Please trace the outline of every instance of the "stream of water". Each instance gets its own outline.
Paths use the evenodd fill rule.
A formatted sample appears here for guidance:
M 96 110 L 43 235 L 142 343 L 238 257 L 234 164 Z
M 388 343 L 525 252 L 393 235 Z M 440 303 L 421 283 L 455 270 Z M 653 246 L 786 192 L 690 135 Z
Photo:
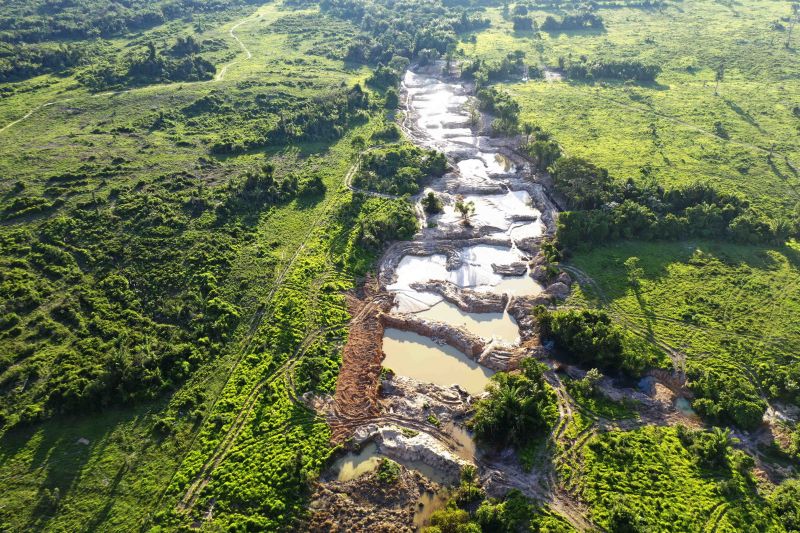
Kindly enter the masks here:
M 408 71 L 403 81 L 407 102 L 407 115 L 418 144 L 444 152 L 454 161 L 458 171 L 431 184 L 431 189 L 444 200 L 444 212 L 428 219 L 430 225 L 444 231 L 458 231 L 464 222 L 454 209 L 456 190 L 467 190 L 462 199 L 475 205 L 475 212 L 470 218 L 470 226 L 503 244 L 476 244 L 458 249 L 458 268 L 449 268 L 446 254 L 410 255 L 401 258 L 395 270 L 396 280 L 386 289 L 395 293 L 396 312 L 417 313 L 419 317 L 460 327 L 478 336 L 511 344 L 519 341 L 519 330 L 515 321 L 506 314 L 496 313 L 481 314 L 464 312 L 435 294 L 414 290 L 411 285 L 436 280 L 451 282 L 459 287 L 484 292 L 522 296 L 538 294 L 543 288 L 528 275 L 512 276 L 498 274 L 495 267 L 519 264 L 528 258 L 515 244 L 522 239 L 541 236 L 545 229 L 539 210 L 534 206 L 529 191 L 509 186 L 508 179 L 522 172 L 511 159 L 501 154 L 488 138 L 472 134 L 467 91 L 461 84 L 443 81 L 436 77 Z M 447 386 L 457 383 L 473 394 L 480 393 L 492 372 L 481 367 L 453 348 L 442 346 L 417 334 L 388 330 L 384 338 L 385 366 L 419 380 Z
M 385 288 L 394 293 L 396 305 L 393 312 L 415 313 L 421 318 L 453 325 L 485 339 L 510 344 L 519 343 L 519 325 L 506 313 L 466 313 L 436 294 L 414 290 L 412 284 L 446 280 L 461 288 L 512 296 L 536 295 L 544 289 L 528 275 L 509 276 L 497 272 L 519 271 L 529 259 L 519 243 L 541 236 L 546 228 L 528 190 L 520 185 L 524 170 L 502 153 L 502 148 L 491 139 L 472 133 L 467 90 L 459 83 L 446 82 L 436 77 L 408 71 L 403 82 L 407 103 L 407 115 L 416 144 L 445 152 L 458 170 L 431 183 L 430 187 L 443 201 L 444 209 L 441 214 L 427 217 L 419 240 L 425 241 L 463 232 L 465 223 L 454 208 L 456 199 L 474 203 L 475 210 L 469 221 L 469 229 L 487 238 L 482 242 L 428 255 L 410 254 L 399 259 L 394 270 L 394 282 Z M 474 396 L 483 392 L 493 372 L 451 347 L 414 333 L 387 328 L 383 340 L 384 366 L 420 381 L 446 386 L 457 384 Z M 376 466 L 380 458 L 376 449 L 367 448 L 359 454 L 342 460 L 339 479 L 350 478 Z M 474 441 L 463 426 L 449 422 L 442 427 L 458 442 L 456 453 L 464 460 L 473 461 L 476 453 Z M 415 526 L 423 525 L 433 510 L 446 502 L 445 494 L 423 494 L 416 511 Z

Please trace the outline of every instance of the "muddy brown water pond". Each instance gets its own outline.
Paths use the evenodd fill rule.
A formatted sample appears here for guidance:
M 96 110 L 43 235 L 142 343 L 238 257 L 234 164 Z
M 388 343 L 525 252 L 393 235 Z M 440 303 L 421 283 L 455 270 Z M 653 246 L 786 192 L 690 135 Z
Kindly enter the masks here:
M 418 500 L 413 523 L 417 528 L 421 528 L 429 524 L 430 518 L 435 511 L 443 507 L 447 502 L 449 498 L 449 492 L 447 489 L 434 493 L 423 493 Z
M 414 314 L 419 317 L 430 320 L 446 323 L 463 329 L 486 339 L 494 338 L 503 342 L 511 344 L 517 343 L 520 338 L 519 328 L 516 322 L 507 312 L 501 313 L 469 313 L 446 301 L 442 301 L 427 309 Z
M 383 366 L 392 369 L 397 374 L 413 378 L 419 381 L 448 387 L 456 383 L 473 396 L 480 394 L 488 383 L 493 371 L 480 365 L 453 347 L 446 345 L 440 345 L 429 338 L 416 333 L 387 328 L 384 335 L 383 348 L 385 355 Z
M 357 453 L 350 452 L 337 460 L 332 467 L 333 471 L 337 473 L 337 481 L 349 481 L 375 469 L 383 458 L 387 458 L 379 450 L 375 443 L 369 442 Z M 415 470 L 427 478 L 437 483 L 444 485 L 454 482 L 454 478 L 420 461 L 391 459 L 409 469 Z
M 337 460 L 332 467 L 333 471 L 337 473 L 337 481 L 350 481 L 376 469 L 380 462 L 384 457 L 374 443 L 369 443 L 357 453 L 349 453 Z M 434 511 L 444 506 L 449 496 L 449 490 L 445 488 L 437 492 L 424 492 L 415 504 L 413 524 L 418 528 L 427 525 Z M 455 479 L 423 463 L 415 461 L 395 461 L 407 468 L 417 471 L 427 478 L 446 487 L 454 483 Z
M 461 458 L 471 462 L 475 460 L 477 451 L 476 445 L 472 435 L 463 425 L 452 422 L 448 422 L 443 425 L 442 429 L 448 433 L 455 440 L 458 445 L 454 451 Z

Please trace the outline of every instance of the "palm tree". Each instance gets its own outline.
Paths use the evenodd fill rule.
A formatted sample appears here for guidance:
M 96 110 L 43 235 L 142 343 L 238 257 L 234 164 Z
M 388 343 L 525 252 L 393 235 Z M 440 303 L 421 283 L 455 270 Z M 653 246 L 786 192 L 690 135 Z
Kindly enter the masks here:
M 470 217 L 475 211 L 475 205 L 473 201 L 465 202 L 464 201 L 463 197 L 459 197 L 455 204 L 455 210 L 458 211 L 461 217 L 463 225 L 468 226 L 470 225 Z
M 475 466 L 470 464 L 462 466 L 460 474 L 461 481 L 467 485 L 469 490 L 475 482 L 477 478 L 477 470 Z
M 526 134 L 526 144 L 530 144 L 530 137 L 534 131 L 534 127 L 532 123 L 527 122 L 523 124 L 523 129 L 525 136 Z

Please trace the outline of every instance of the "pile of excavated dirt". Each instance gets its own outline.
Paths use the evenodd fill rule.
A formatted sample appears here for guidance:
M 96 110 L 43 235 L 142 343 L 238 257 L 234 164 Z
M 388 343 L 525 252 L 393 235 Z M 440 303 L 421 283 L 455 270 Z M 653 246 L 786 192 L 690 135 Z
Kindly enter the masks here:
M 388 483 L 379 479 L 376 470 L 353 480 L 343 482 L 337 481 L 322 481 L 315 484 L 311 505 L 311 515 L 307 523 L 302 525 L 298 530 L 333 532 L 367 531 L 372 532 L 407 532 L 416 531 L 413 522 L 416 509 L 421 496 L 426 493 L 430 494 L 440 491 L 440 486 L 413 470 L 400 466 L 400 473 L 395 481 Z
M 349 294 L 347 298 L 348 309 L 353 319 L 350 325 L 348 339 L 343 350 L 343 363 L 337 381 L 334 402 L 337 418 L 332 419 L 332 438 L 334 442 L 341 442 L 347 437 L 350 430 L 337 423 L 339 419 L 344 420 L 378 415 L 380 413 L 379 398 L 379 378 L 383 360 L 382 343 L 384 327 L 379 318 L 380 313 L 388 311 L 391 305 L 391 296 L 384 294 L 377 294 L 371 285 L 365 285 L 362 295 Z

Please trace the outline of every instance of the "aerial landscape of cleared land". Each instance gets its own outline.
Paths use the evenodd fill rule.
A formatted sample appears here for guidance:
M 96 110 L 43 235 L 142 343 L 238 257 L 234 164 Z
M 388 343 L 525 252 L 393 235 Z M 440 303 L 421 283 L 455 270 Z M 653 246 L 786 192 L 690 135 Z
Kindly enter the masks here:
M 0 531 L 169 531 L 684 532 L 800 532 L 800 5 L 790 0 L 320 0 L 7 0 L 0 5 Z

